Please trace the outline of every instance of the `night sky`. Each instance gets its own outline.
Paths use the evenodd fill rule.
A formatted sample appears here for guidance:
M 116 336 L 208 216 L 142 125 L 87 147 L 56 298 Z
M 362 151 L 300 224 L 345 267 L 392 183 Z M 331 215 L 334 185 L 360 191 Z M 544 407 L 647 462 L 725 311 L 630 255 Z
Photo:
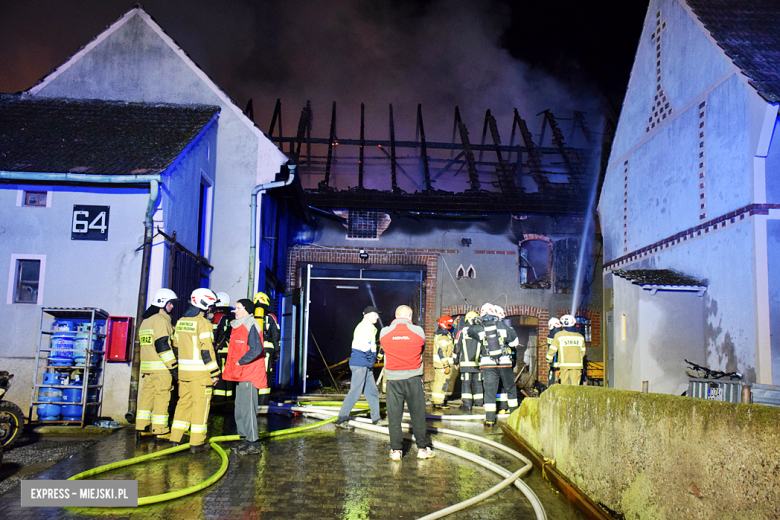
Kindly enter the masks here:
M 508 133 L 513 107 L 533 126 L 537 112 L 550 108 L 560 117 L 569 117 L 572 109 L 585 111 L 593 128 L 608 104 L 619 111 L 633 61 L 648 0 L 603 0 L 598 3 L 568 0 L 523 1 L 493 0 L 412 1 L 350 1 L 148 0 L 141 5 L 186 52 L 242 107 L 253 97 L 256 123 L 267 132 L 276 98 L 281 98 L 286 133 L 292 132 L 305 101 L 312 100 L 315 135 L 327 136 L 332 101 L 339 103 L 339 137 L 356 136 L 361 102 L 366 102 L 367 138 L 386 138 L 388 103 L 394 104 L 397 138 L 413 138 L 416 104 L 422 103 L 428 139 L 450 140 L 454 108 L 457 104 L 472 134 L 480 133 L 485 110 L 492 109 L 502 133 Z M 15 92 L 28 89 L 130 9 L 134 3 L 121 0 L 0 0 L 0 92 Z

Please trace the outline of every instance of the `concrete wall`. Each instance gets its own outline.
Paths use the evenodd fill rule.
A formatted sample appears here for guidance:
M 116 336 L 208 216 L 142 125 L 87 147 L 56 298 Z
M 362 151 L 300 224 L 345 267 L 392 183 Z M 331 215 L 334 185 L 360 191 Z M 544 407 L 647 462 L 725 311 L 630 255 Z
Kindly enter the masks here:
M 210 282 L 212 289 L 233 293 L 241 285 L 245 294 L 248 272 L 250 218 L 249 204 L 252 189 L 255 185 L 273 181 L 280 168 L 287 160 L 283 153 L 252 124 L 231 101 L 141 9 L 133 9 L 30 92 L 36 96 L 82 98 L 187 104 L 207 104 L 221 107 L 218 137 L 210 152 L 213 159 L 214 189 L 213 238 L 209 259 L 214 267 Z
M 679 518 L 732 519 L 777 518 L 777 505 L 780 501 L 780 433 L 776 427 L 780 420 L 780 409 L 759 405 L 744 405 L 657 394 L 645 394 L 593 387 L 576 387 L 556 385 L 536 399 L 525 399 L 518 410 L 510 416 L 508 424 L 545 457 L 554 460 L 555 467 L 593 499 L 630 519 L 675 519 Z

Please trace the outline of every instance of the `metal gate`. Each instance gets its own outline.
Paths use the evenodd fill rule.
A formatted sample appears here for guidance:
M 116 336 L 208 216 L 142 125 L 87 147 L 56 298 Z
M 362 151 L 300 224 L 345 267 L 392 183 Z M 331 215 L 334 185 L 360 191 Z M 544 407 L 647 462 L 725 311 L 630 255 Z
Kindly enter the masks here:
M 171 313 L 171 317 L 173 324 L 180 318 L 188 307 L 189 295 L 196 289 L 202 286 L 202 280 L 204 276 L 204 270 L 210 271 L 214 268 L 203 257 L 192 252 L 176 241 L 176 231 L 170 236 L 158 230 L 159 234 L 165 238 L 169 246 L 168 271 L 168 288 L 174 291 L 179 298 L 179 304 L 175 305 Z

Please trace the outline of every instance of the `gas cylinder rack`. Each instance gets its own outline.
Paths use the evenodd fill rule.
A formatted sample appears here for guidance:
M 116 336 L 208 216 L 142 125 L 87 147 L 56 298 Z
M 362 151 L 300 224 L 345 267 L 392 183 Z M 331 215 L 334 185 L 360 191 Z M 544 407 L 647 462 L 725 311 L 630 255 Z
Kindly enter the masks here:
M 38 424 L 68 424 L 83 427 L 88 423 L 87 417 L 99 417 L 102 405 L 106 356 L 103 351 L 106 335 L 102 332 L 109 316 L 105 310 L 85 306 L 85 308 L 42 308 L 32 387 L 29 419 L 32 423 L 33 413 L 38 413 Z M 41 407 L 45 407 L 45 414 L 41 415 Z

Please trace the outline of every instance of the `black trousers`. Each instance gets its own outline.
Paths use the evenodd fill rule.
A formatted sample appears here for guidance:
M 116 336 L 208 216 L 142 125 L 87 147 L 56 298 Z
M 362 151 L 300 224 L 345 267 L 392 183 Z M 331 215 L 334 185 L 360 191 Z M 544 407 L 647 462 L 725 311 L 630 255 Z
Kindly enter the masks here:
M 462 404 L 468 407 L 477 406 L 482 406 L 484 402 L 482 373 L 478 371 L 474 372 L 467 372 L 461 371 L 460 377 L 461 379 L 461 390 Z
M 404 404 L 408 407 L 411 418 L 411 423 L 416 444 L 419 450 L 433 445 L 427 435 L 425 391 L 422 376 L 415 376 L 404 380 L 387 380 L 386 407 L 391 446 L 391 450 L 401 450 L 403 437 L 402 428 L 402 423 Z
M 514 381 L 514 375 L 511 367 L 482 368 L 482 372 L 484 383 L 484 391 L 486 420 L 492 422 L 496 420 L 496 398 L 500 384 L 507 390 L 510 413 L 518 408 L 517 397 L 517 390 Z

